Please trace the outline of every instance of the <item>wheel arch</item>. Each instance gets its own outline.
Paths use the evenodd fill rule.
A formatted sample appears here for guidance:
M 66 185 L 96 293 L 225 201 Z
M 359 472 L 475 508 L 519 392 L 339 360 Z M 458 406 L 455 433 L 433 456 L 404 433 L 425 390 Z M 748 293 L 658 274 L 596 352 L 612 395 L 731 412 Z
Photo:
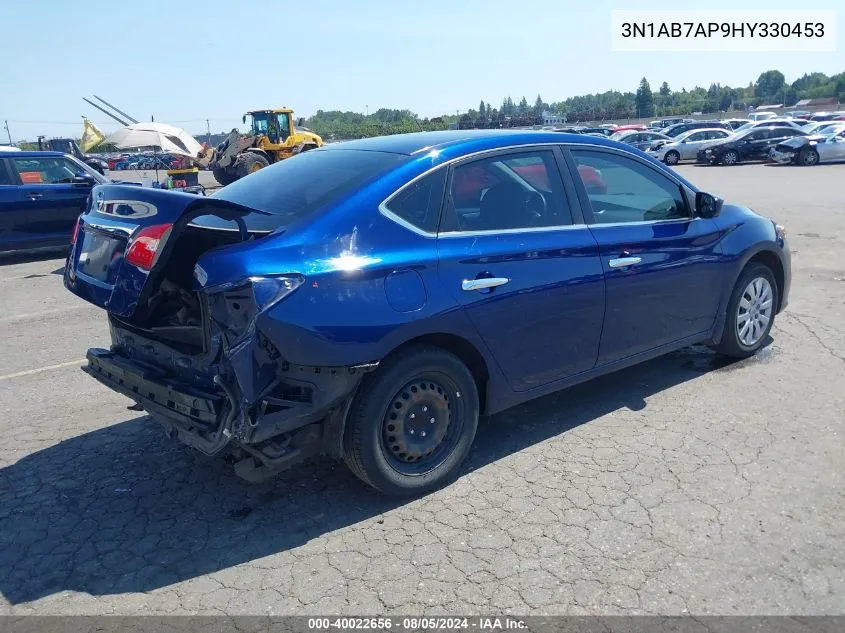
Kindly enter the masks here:
M 740 271 L 740 275 L 751 263 L 761 263 L 770 269 L 775 277 L 778 293 L 778 304 L 775 313 L 780 312 L 783 300 L 785 279 L 785 273 L 783 264 L 780 258 L 774 251 L 767 249 L 763 249 L 752 255 L 744 264 Z
M 487 390 L 490 380 L 490 374 L 487 362 L 483 355 L 473 343 L 458 335 L 446 333 L 429 333 L 415 337 L 404 342 L 392 350 L 390 355 L 417 345 L 426 345 L 436 347 L 451 353 L 460 359 L 469 370 L 475 381 L 478 390 L 480 413 L 485 413 L 488 403 Z

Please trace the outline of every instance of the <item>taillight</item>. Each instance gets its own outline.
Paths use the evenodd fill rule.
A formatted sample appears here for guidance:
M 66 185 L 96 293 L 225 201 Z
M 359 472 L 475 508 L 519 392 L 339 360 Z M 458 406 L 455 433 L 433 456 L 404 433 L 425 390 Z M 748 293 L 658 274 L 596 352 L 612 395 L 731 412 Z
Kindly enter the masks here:
M 125 257 L 126 261 L 140 268 L 148 271 L 152 269 L 156 262 L 158 254 L 163 246 L 173 225 L 171 224 L 160 224 L 143 228 L 131 241 Z
M 71 245 L 75 245 L 78 235 L 81 222 L 81 214 L 77 220 L 74 227 L 70 242 Z

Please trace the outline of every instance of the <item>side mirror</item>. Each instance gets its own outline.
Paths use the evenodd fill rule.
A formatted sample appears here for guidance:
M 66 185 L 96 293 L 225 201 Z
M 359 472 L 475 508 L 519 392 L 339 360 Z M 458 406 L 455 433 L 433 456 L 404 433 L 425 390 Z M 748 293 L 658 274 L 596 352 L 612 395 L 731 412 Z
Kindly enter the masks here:
M 242 123 L 245 124 L 246 122 L 246 115 L 243 115 L 242 118 Z
M 305 123 L 305 119 L 304 117 L 300 117 L 297 121 L 296 125 L 299 127 L 304 127 Z
M 723 203 L 722 199 L 705 192 L 697 192 L 695 198 L 695 215 L 702 218 L 709 219 L 719 216 Z
M 93 187 L 97 183 L 93 176 L 87 175 L 77 175 L 72 180 L 72 184 L 80 186 L 89 186 Z
M 687 143 L 687 139 L 683 139 L 681 142 L 682 144 L 686 144 Z

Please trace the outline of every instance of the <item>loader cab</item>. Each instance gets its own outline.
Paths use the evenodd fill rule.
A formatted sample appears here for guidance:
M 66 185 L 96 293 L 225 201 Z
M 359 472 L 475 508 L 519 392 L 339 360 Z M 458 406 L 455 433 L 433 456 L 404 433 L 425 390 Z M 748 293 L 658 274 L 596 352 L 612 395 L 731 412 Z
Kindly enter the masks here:
M 243 120 L 245 124 L 248 115 L 251 119 L 251 133 L 256 136 L 266 136 L 272 145 L 277 145 L 284 144 L 291 135 L 292 123 L 292 112 L 255 111 L 245 115 Z

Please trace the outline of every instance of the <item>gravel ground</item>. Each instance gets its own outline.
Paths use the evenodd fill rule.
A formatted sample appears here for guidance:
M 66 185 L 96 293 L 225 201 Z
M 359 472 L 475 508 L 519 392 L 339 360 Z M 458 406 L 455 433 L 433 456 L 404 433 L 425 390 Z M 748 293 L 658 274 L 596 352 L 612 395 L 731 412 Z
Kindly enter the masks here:
M 793 252 L 793 284 L 789 310 L 776 320 L 772 343 L 754 359 L 726 366 L 703 349 L 688 349 L 511 410 L 484 423 L 463 478 L 446 489 L 409 503 L 385 500 L 357 481 L 342 464 L 320 459 L 258 486 L 234 478 L 226 467 L 167 440 L 155 424 L 126 407 L 130 404 L 77 369 L 88 347 L 109 345 L 105 315 L 61 288 L 62 258 L 6 258 L 0 262 L 0 432 L 5 439 L 0 448 L 0 614 L 353 614 L 357 613 L 678 614 L 845 614 L 845 329 L 845 211 L 841 205 L 845 166 L 790 168 L 751 165 L 731 168 L 680 167 L 681 172 L 706 189 L 785 223 Z

